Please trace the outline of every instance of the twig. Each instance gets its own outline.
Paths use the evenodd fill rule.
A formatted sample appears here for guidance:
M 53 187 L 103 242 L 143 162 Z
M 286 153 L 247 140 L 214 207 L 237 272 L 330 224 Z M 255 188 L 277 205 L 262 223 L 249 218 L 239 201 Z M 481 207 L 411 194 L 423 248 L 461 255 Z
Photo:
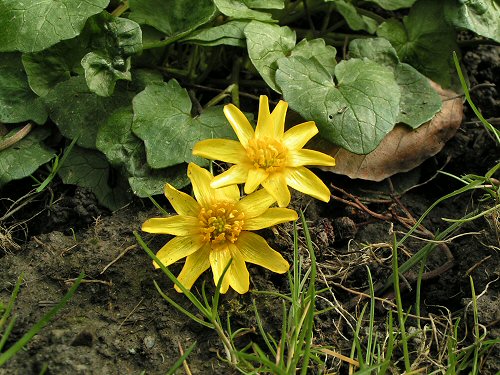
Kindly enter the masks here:
M 32 124 L 28 123 L 22 128 L 13 135 L 4 140 L 0 142 L 0 151 L 4 150 L 8 148 L 22 139 L 28 135 L 32 128 Z
M 110 266 L 111 266 L 127 253 L 129 251 L 133 249 L 138 245 L 134 244 L 133 244 L 124 249 L 116 258 L 106 265 L 100 273 L 101 276 Z
M 143 301 L 144 300 L 144 296 L 136 305 L 131 311 L 123 320 L 118 327 L 117 330 L 118 331 L 128 319 L 137 309 Z
M 192 375 L 192 372 L 191 372 L 188 364 L 186 359 L 184 359 L 183 362 L 183 366 L 185 371 L 187 375 Z M 177 341 L 180 354 L 182 356 L 184 355 L 184 351 L 180 342 L 181 341 Z

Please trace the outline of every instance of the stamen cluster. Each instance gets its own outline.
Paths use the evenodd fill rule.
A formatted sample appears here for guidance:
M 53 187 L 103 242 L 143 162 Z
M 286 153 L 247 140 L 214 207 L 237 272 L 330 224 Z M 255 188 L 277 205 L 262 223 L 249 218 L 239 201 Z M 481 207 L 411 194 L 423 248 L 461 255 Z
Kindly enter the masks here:
M 202 207 L 198 216 L 202 234 L 204 235 L 204 241 L 216 246 L 224 244 L 227 241 L 233 243 L 237 240 L 239 235 L 243 228 L 244 222 L 244 213 L 239 211 L 234 208 L 234 204 L 227 202 L 218 202 L 211 205 L 208 208 Z
M 287 150 L 283 144 L 275 139 L 267 137 L 262 137 L 258 139 L 254 138 L 249 140 L 246 150 L 248 158 L 251 160 L 255 168 L 261 168 L 270 173 L 284 166 L 286 161 Z

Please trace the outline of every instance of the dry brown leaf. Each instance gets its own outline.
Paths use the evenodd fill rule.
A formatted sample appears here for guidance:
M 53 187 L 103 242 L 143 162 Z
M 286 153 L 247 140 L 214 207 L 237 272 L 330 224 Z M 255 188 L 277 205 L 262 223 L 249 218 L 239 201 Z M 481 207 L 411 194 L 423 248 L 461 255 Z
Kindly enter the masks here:
M 399 124 L 386 136 L 375 150 L 365 155 L 358 155 L 341 148 L 330 145 L 330 147 L 323 147 L 322 151 L 335 157 L 338 164 L 334 167 L 321 167 L 321 169 L 345 175 L 351 178 L 357 178 L 374 181 L 380 181 L 397 173 L 409 171 L 440 151 L 446 142 L 454 136 L 462 121 L 463 113 L 463 101 L 454 91 L 444 89 L 439 85 L 431 81 L 431 85 L 440 95 L 443 101 L 442 110 L 435 115 L 433 119 L 414 130 L 407 126 Z

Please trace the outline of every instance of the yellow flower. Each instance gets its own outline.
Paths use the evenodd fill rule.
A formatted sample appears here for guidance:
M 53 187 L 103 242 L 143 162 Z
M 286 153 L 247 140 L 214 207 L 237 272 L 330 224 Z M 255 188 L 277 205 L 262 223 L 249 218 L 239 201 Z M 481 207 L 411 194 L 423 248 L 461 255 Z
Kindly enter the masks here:
M 280 101 L 271 114 L 269 110 L 268 98 L 261 95 L 257 125 L 254 130 L 245 116 L 238 108 L 231 104 L 224 106 L 224 112 L 240 142 L 226 139 L 211 139 L 200 141 L 194 147 L 192 154 L 210 159 L 223 161 L 234 164 L 230 169 L 214 178 L 211 186 L 215 188 L 241 183 L 245 183 L 244 190 L 246 194 L 252 193 L 260 185 L 274 197 L 280 207 L 287 207 L 290 201 L 290 192 L 287 185 L 297 190 L 323 201 L 328 202 L 330 198 L 330 192 L 327 186 L 313 173 L 304 165 L 335 166 L 335 158 L 320 152 L 302 148 L 312 137 L 318 133 L 318 129 L 313 121 L 300 124 L 284 132 L 285 117 L 288 105 L 285 101 Z
M 257 230 L 297 219 L 297 212 L 286 208 L 268 208 L 276 201 L 264 189 L 241 198 L 238 187 L 234 185 L 222 188 L 211 188 L 213 177 L 211 173 L 191 162 L 188 167 L 188 176 L 191 180 L 196 200 L 168 184 L 165 186 L 164 193 L 175 210 L 179 215 L 163 218 L 152 218 L 143 223 L 142 230 L 147 232 L 169 234 L 176 236 L 160 249 L 156 256 L 167 266 L 185 257 L 186 261 L 178 279 L 188 290 L 204 271 L 211 267 L 215 284 L 217 284 L 224 269 L 232 257 L 232 262 L 222 282 L 221 292 L 225 293 L 229 286 L 241 294 L 249 290 L 249 275 L 245 262 L 256 264 L 278 273 L 286 273 L 290 265 L 278 252 L 272 249 L 262 237 L 249 231 Z M 154 262 L 155 268 L 160 267 Z M 176 286 L 177 291 L 182 291 Z

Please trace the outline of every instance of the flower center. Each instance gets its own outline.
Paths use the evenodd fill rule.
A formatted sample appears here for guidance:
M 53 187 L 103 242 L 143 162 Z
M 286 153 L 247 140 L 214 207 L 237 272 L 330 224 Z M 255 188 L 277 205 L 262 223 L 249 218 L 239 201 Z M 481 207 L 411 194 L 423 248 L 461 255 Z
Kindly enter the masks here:
M 227 241 L 234 243 L 237 239 L 242 229 L 244 222 L 244 213 L 239 211 L 234 208 L 234 204 L 227 202 L 218 202 L 206 207 L 202 207 L 198 216 L 201 228 L 201 231 L 204 236 L 204 241 L 209 242 L 215 246 L 223 244 Z
M 268 172 L 272 172 L 277 169 L 278 169 L 284 165 L 286 160 L 287 150 L 282 143 L 274 139 L 268 137 L 264 137 L 259 139 L 251 139 L 248 144 L 246 151 L 247 151 L 247 155 L 252 162 L 255 168 L 261 168 Z

